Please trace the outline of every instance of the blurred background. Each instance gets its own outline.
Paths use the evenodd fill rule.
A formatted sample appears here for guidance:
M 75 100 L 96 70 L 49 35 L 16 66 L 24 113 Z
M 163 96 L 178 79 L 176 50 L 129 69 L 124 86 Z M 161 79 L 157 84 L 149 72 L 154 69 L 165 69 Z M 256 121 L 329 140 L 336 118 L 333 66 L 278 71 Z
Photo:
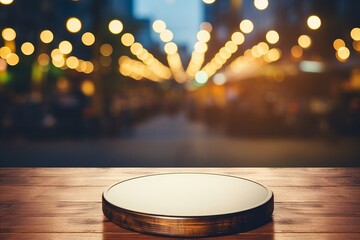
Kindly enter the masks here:
M 360 166 L 360 1 L 356 0 L 106 0 L 0 0 L 0 166 L 102 166 L 107 167 L 124 166 L 162 167 L 169 166 L 291 166 Z

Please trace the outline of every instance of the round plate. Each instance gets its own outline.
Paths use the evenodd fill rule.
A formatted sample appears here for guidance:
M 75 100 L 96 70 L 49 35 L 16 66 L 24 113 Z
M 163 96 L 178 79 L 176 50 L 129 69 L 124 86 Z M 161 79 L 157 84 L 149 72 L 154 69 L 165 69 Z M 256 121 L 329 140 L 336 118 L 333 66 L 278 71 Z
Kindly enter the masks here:
M 122 181 L 111 186 L 103 193 L 103 213 L 109 220 L 124 228 L 143 233 L 159 235 L 182 237 L 201 237 L 231 234 L 255 228 L 270 221 L 274 206 L 274 199 L 272 191 L 258 183 L 247 179 L 224 175 L 196 173 L 171 173 L 145 176 Z

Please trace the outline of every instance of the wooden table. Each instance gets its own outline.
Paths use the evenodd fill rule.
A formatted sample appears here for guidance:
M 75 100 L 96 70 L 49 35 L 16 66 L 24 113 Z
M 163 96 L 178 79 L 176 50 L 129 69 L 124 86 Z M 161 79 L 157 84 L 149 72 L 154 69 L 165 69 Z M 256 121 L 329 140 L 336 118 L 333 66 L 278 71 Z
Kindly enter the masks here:
M 123 229 L 108 221 L 103 215 L 101 208 L 101 195 L 104 189 L 115 182 L 129 178 L 149 174 L 175 172 L 200 172 L 219 173 L 250 178 L 260 182 L 272 189 L 275 195 L 275 209 L 272 222 L 254 230 L 248 232 L 217 238 L 222 239 L 318 239 L 344 239 L 351 240 L 360 239 L 360 168 L 198 168 L 194 169 L 186 168 L 59 168 L 18 168 L 16 169 L 0 169 L 0 239 L 151 239 L 169 239 L 139 234 Z

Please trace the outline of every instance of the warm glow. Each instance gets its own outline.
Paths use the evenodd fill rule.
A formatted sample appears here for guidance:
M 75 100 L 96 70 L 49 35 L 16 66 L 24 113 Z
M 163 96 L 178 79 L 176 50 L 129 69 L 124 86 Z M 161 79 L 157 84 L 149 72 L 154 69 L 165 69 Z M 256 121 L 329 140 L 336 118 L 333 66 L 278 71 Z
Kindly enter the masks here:
M 43 67 L 48 65 L 50 60 L 49 56 L 45 53 L 43 53 L 38 56 L 38 61 L 39 65 L 43 66 Z
M 66 59 L 66 66 L 70 68 L 70 69 L 74 69 L 78 67 L 79 63 L 79 62 L 78 58 L 74 57 L 75 56 L 70 56 L 70 57 Z
M 253 31 L 254 27 L 253 23 L 250 20 L 246 19 L 242 21 L 241 22 L 239 26 L 240 30 L 244 33 L 249 33 Z
M 204 0 L 202 1 L 206 4 L 211 4 L 215 2 L 217 0 Z
M 298 43 L 302 48 L 306 48 L 310 47 L 311 43 L 311 38 L 309 36 L 305 35 L 301 35 L 298 39 Z
M 76 33 L 80 31 L 82 26 L 81 22 L 78 18 L 72 17 L 73 18 L 69 18 L 66 23 L 66 28 L 67 28 L 69 32 L 74 33 Z
M 10 28 L 5 28 L 4 30 L 3 28 L 2 35 L 3 39 L 7 41 L 11 41 L 15 39 L 16 37 L 16 33 L 14 29 Z
M 269 62 L 273 62 L 279 60 L 281 56 L 281 51 L 279 49 L 273 48 L 274 49 L 270 49 L 268 53 L 266 54 L 266 58 Z
M 275 30 L 271 30 L 267 32 L 266 35 L 266 39 L 270 44 L 274 44 L 278 42 L 279 40 L 279 35 Z
M 59 47 L 60 52 L 64 54 L 68 54 L 71 53 L 72 49 L 73 49 L 72 44 L 68 41 L 65 40 L 65 41 L 60 42 Z
M 166 54 L 172 54 L 176 53 L 178 49 L 176 44 L 172 42 L 168 42 L 170 43 L 166 43 L 164 47 L 164 49 Z
M 4 5 L 9 5 L 14 2 L 13 1 L 13 0 L 0 0 L 0 3 Z
M 228 41 L 227 43 L 226 41 L 225 48 L 228 52 L 232 54 L 236 52 L 238 48 L 237 45 L 238 44 L 236 44 L 232 41 Z
M 93 35 L 91 32 L 85 32 L 82 36 L 81 41 L 82 39 L 83 44 L 87 46 L 91 46 L 93 43 L 94 45 L 95 39 L 94 33 Z
M 207 72 L 202 71 L 198 71 L 200 72 L 196 73 L 195 77 L 195 81 L 200 84 L 205 84 L 208 80 L 209 77 L 208 76 L 206 73 Z
M 7 62 L 3 59 L 0 58 L 0 73 L 6 71 L 7 67 Z
M 6 59 L 10 56 L 11 52 L 11 49 L 9 47 L 3 46 L 5 47 L 1 47 L 0 50 L 0 57 L 4 59 Z
M 268 44 L 264 42 L 260 42 L 257 46 L 258 53 L 259 51 L 261 55 L 267 54 L 269 50 L 269 48 Z
M 353 47 L 356 51 L 360 52 L 360 41 L 354 41 L 353 43 Z
M 154 31 L 158 33 L 160 33 L 164 31 L 165 31 L 166 27 L 166 25 L 164 21 L 160 20 L 156 20 L 156 22 L 155 20 L 152 26 Z
M 200 30 L 197 34 L 197 37 L 198 41 L 206 43 L 207 42 L 210 40 L 210 33 L 208 31 L 204 30 Z
M 173 33 L 169 30 L 165 30 L 161 32 L 160 35 L 160 39 L 164 42 L 170 42 L 173 38 Z
M 341 39 L 337 39 L 333 42 L 333 46 L 335 50 L 337 50 L 342 47 L 345 47 L 345 42 Z
M 81 85 L 81 91 L 82 91 L 84 95 L 88 96 L 92 96 L 94 94 L 95 90 L 95 86 L 93 82 L 89 80 L 84 80 Z
M 194 46 L 194 50 L 199 53 L 204 53 L 206 52 L 208 48 L 206 43 L 200 42 L 196 42 Z
M 231 37 L 231 40 L 238 45 L 240 45 L 244 43 L 245 39 L 244 35 L 240 32 L 234 32 Z
M 85 61 L 86 66 L 84 71 L 83 69 L 83 71 L 84 73 L 89 74 L 93 72 L 94 71 L 94 67 L 93 63 L 89 61 Z
M 24 55 L 31 55 L 34 51 L 34 46 L 33 44 L 29 42 L 26 42 L 22 44 L 21 47 L 21 51 L 22 51 Z
M 337 52 L 337 56 L 342 60 L 347 60 L 349 58 L 350 54 L 350 52 L 348 48 L 344 47 L 340 47 Z
M 268 0 L 254 0 L 254 6 L 259 10 L 263 10 L 267 8 L 269 3 L 268 4 Z
M 296 45 L 291 48 L 291 53 L 294 58 L 301 58 L 303 54 L 303 50 L 300 46 Z
M 130 46 L 134 43 L 135 39 L 133 35 L 129 33 L 126 33 L 122 35 L 121 40 L 121 41 L 123 45 L 128 47 Z
M 67 92 L 68 91 L 70 87 L 70 83 L 69 80 L 63 77 L 62 77 L 58 79 L 56 85 L 59 91 L 63 92 Z
M 14 53 L 10 53 L 10 54 L 6 60 L 7 64 L 11 66 L 14 66 L 18 64 L 19 60 L 19 59 L 18 55 Z
M 56 61 L 61 61 L 59 60 L 63 59 L 63 53 L 58 49 L 54 49 L 51 53 L 51 58 Z
M 111 33 L 115 34 L 119 34 L 123 29 L 123 25 L 121 21 L 115 19 L 115 20 L 110 21 L 110 22 L 108 26 Z
M 62 57 L 58 58 L 54 58 L 52 59 L 52 63 L 54 66 L 59 68 L 64 67 L 65 63 L 65 59 Z
M 360 41 L 360 28 L 353 28 L 350 33 L 351 38 L 356 41 Z
M 139 54 L 143 51 L 143 47 L 140 43 L 136 42 L 135 43 L 131 45 L 130 50 L 134 55 L 138 55 Z
M 40 34 L 40 38 L 42 42 L 47 43 L 49 43 L 53 41 L 54 37 L 53 33 L 49 30 L 43 30 Z
M 217 85 L 219 85 L 219 86 L 224 84 L 226 82 L 226 78 L 225 74 L 221 73 L 216 73 L 218 74 L 215 74 L 213 78 L 213 82 Z
M 112 60 L 113 59 L 109 56 L 100 56 L 100 64 L 105 67 L 107 67 L 111 66 Z
M 104 56 L 109 56 L 111 55 L 113 51 L 113 47 L 109 44 L 105 43 L 107 44 L 102 44 L 100 48 L 100 53 Z
M 320 28 L 321 24 L 321 21 L 319 17 L 315 15 L 310 16 L 307 20 L 307 24 L 310 29 L 315 30 L 319 28 Z

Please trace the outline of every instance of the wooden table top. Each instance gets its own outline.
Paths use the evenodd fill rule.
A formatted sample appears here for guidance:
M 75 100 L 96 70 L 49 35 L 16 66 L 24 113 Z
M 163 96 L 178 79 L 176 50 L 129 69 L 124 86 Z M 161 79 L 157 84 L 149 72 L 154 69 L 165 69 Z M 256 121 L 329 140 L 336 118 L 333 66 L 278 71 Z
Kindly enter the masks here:
M 138 176 L 159 173 L 182 172 L 196 172 L 219 173 L 248 178 L 259 182 L 267 186 L 275 193 L 275 208 L 272 222 L 251 231 L 213 239 L 302 239 L 339 239 L 356 240 L 360 239 L 360 168 L 175 168 L 17 168 L 11 169 L 1 168 L 0 173 L 0 239 L 114 239 L 171 239 L 140 234 L 123 229 L 108 221 L 103 215 L 101 207 L 101 196 L 106 187 L 118 181 Z

